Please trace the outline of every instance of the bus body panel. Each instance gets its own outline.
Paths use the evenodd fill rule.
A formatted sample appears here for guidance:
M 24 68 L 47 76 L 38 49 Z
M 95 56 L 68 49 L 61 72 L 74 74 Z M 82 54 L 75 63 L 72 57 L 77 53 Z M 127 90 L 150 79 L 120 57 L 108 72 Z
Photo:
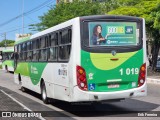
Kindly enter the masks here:
M 131 89 L 123 91 L 106 92 L 88 92 L 80 90 L 77 86 L 75 87 L 74 88 L 75 95 L 73 99 L 72 98 L 72 102 L 85 101 L 99 101 L 112 100 L 121 99 L 130 98 L 137 97 L 146 96 L 147 94 L 147 90 L 146 92 L 147 87 L 146 85 L 147 83 L 144 84 L 144 85 L 138 88 Z
M 27 88 L 38 93 L 41 93 L 40 87 L 40 83 L 42 79 L 44 80 L 46 87 L 48 97 L 55 98 L 62 100 L 64 100 L 68 101 L 69 90 L 69 86 L 68 71 L 68 64 L 64 63 L 47 63 L 49 64 L 43 63 L 19 63 L 15 72 L 15 82 L 19 84 L 18 75 L 19 74 L 20 74 L 21 78 L 21 84 L 22 86 Z M 20 72 L 18 73 L 18 71 L 22 71 Z M 64 96 L 67 95 L 67 97 Z M 59 94 L 60 93 L 62 94 Z
M 89 91 L 102 92 L 116 91 L 137 88 L 138 84 L 138 80 L 139 72 L 140 68 L 143 63 L 143 58 L 140 56 L 143 56 L 143 50 L 138 50 L 140 51 L 125 53 L 118 53 L 114 56 L 111 55 L 111 53 L 90 53 L 83 51 L 82 52 L 82 66 L 86 71 L 88 86 Z M 119 59 L 117 60 L 112 60 L 110 59 Z M 93 87 L 95 88 L 90 88 Z

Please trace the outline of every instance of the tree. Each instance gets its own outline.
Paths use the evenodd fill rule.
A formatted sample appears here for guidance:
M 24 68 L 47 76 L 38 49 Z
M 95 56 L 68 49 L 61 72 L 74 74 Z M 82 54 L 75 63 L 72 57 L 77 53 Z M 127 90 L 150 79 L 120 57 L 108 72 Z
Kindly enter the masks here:
M 39 17 L 39 18 L 41 22 L 39 23 L 30 25 L 32 30 L 40 31 L 46 29 L 75 17 L 82 16 L 106 14 L 127 15 L 132 16 L 141 17 L 145 18 L 146 22 L 146 27 L 147 33 L 149 40 L 153 47 L 152 48 L 152 61 L 153 59 L 152 69 L 154 69 L 157 61 L 157 57 L 159 49 L 160 43 L 160 11 L 159 13 L 160 7 L 160 0 L 111 0 L 103 0 L 106 2 L 92 2 L 92 0 L 72 0 L 74 1 L 70 3 L 66 3 L 62 2 L 61 3 L 54 6 L 51 6 L 49 11 L 42 16 Z
M 0 47 L 5 47 L 5 43 L 7 48 L 7 46 L 14 46 L 14 42 L 16 41 L 13 40 L 4 40 L 0 42 Z
M 110 14 L 123 15 L 136 16 L 145 18 L 146 22 L 146 25 L 147 35 L 151 37 L 147 37 L 150 38 L 151 38 L 154 40 L 150 43 L 152 43 L 152 70 L 155 70 L 155 67 L 157 62 L 157 58 L 160 46 L 160 14 L 159 9 L 160 11 L 160 2 L 156 0 L 140 0 L 142 1 L 134 5 L 124 6 L 122 6 L 116 9 L 109 12 L 107 13 Z
M 73 2 L 69 3 L 64 3 L 62 2 L 54 6 L 51 6 L 49 11 L 42 16 L 41 16 L 38 18 L 42 21 L 40 23 L 36 24 L 34 24 L 30 25 L 32 30 L 40 31 L 48 28 L 58 24 L 66 21 L 75 17 L 81 16 L 94 15 L 98 14 L 102 14 L 102 8 L 100 3 L 98 2 L 90 2 L 93 0 L 86 0 L 82 1 L 78 0 L 73 0 Z

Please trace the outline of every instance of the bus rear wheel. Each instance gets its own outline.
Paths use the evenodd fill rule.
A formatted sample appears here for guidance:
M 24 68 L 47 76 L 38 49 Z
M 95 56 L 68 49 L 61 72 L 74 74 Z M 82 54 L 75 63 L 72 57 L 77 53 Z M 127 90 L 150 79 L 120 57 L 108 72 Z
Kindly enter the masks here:
M 26 88 L 22 86 L 21 89 L 22 92 L 26 92 Z
M 46 91 L 45 83 L 43 81 L 41 87 L 41 91 L 42 101 L 46 104 L 50 103 L 49 102 Z

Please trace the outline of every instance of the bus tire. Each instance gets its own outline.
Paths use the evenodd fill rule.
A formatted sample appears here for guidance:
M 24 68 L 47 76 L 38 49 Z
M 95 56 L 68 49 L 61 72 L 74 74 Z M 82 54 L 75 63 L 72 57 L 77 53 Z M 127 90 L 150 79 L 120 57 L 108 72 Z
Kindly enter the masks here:
M 19 84 L 20 85 L 22 86 L 22 81 L 20 73 L 18 76 Z
M 50 103 L 49 102 L 46 91 L 46 87 L 44 82 L 42 82 L 41 87 L 41 91 L 42 101 L 46 104 Z
M 21 89 L 22 92 L 25 92 L 26 90 L 26 88 L 22 86 Z

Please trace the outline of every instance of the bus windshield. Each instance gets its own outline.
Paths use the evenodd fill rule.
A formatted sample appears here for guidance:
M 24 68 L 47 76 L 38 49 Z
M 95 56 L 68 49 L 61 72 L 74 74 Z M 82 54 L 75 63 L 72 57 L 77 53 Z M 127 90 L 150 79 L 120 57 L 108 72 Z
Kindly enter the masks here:
M 3 58 L 3 60 L 10 60 L 14 58 L 11 58 L 12 52 L 7 52 L 2 54 Z
M 138 45 L 140 40 L 139 37 L 139 29 L 136 22 L 90 22 L 88 23 L 89 37 L 89 47 L 100 46 L 136 46 Z

